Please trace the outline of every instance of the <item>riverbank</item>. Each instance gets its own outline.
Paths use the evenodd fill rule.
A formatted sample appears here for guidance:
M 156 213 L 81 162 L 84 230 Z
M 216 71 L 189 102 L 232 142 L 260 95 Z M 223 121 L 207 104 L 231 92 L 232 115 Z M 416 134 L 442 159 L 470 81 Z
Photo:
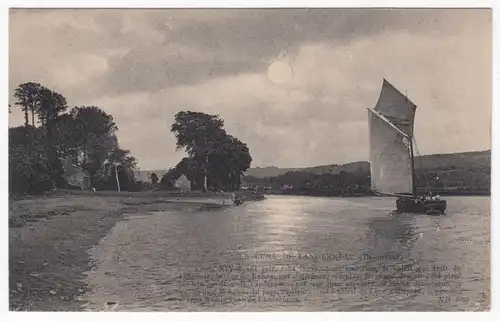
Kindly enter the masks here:
M 317 191 L 293 191 L 291 192 L 267 192 L 263 195 L 281 195 L 300 196 L 323 197 L 372 197 L 376 196 L 372 193 L 340 193 Z M 479 191 L 475 192 L 461 192 L 439 191 L 432 191 L 433 195 L 448 196 L 488 196 L 492 195 L 488 192 L 483 192 Z M 425 195 L 429 192 L 422 192 L 417 195 Z
M 102 191 L 92 192 L 77 190 L 57 190 L 50 195 L 53 196 L 86 196 L 90 195 L 95 196 L 116 197 L 127 198 L 125 197 L 142 198 L 170 198 L 174 201 L 178 198 L 182 199 L 199 198 L 204 198 L 206 199 L 216 197 L 230 197 L 232 193 L 228 192 L 210 192 L 192 191 L 188 192 L 174 191 L 162 191 L 164 190 L 154 191 L 130 192 L 124 191 L 120 192 L 116 191 Z M 253 191 L 236 191 L 234 192 L 238 197 L 243 197 L 249 201 L 262 200 L 266 198 L 260 193 Z
M 166 193 L 135 193 L 99 192 L 95 193 L 76 191 L 59 191 L 48 197 L 29 197 L 22 199 L 9 201 L 9 309 L 25 311 L 80 311 L 81 305 L 77 298 L 87 291 L 84 273 L 93 267 L 87 251 L 97 244 L 118 221 L 122 220 L 125 213 L 140 213 L 173 209 L 177 210 L 199 208 L 207 205 L 211 201 L 202 202 L 210 197 L 206 194 L 198 194 L 195 201 L 193 193 L 185 195 Z

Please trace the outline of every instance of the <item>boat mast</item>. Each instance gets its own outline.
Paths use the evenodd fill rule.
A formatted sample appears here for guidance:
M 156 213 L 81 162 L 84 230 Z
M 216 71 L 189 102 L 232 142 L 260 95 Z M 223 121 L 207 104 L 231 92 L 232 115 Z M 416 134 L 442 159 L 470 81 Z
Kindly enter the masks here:
M 410 152 L 411 162 L 412 180 L 412 193 L 415 197 L 416 195 L 415 176 L 414 161 L 413 142 L 413 137 L 411 136 L 409 136 L 410 140 Z M 405 97 L 406 101 L 409 101 L 407 94 L 407 91 L 405 91 Z
M 412 193 L 415 197 L 416 195 L 415 176 L 414 161 L 413 142 L 413 138 L 410 138 L 410 153 L 411 163 L 412 181 Z

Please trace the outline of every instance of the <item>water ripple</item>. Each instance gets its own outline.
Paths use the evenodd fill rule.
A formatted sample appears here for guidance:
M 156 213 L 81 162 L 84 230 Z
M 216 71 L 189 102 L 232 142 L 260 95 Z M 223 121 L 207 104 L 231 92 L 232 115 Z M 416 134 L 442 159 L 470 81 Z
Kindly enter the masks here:
M 489 306 L 490 272 L 490 220 L 489 197 L 448 197 L 448 215 L 439 217 L 420 215 L 390 215 L 394 200 L 386 198 L 320 198 L 275 196 L 263 201 L 229 209 L 207 209 L 183 212 L 150 212 L 144 215 L 132 215 L 115 227 L 91 253 L 97 269 L 88 273 L 87 281 L 92 290 L 85 297 L 88 310 L 139 311 L 398 311 L 486 310 Z M 297 295 L 299 302 L 284 302 L 280 301 L 258 302 L 237 301 L 219 304 L 205 300 L 214 297 L 214 291 L 222 291 L 217 282 L 233 282 L 229 276 L 200 280 L 212 284 L 198 287 L 199 301 L 186 301 L 184 288 L 179 285 L 181 273 L 193 272 L 200 268 L 216 270 L 223 264 L 230 264 L 241 269 L 260 269 L 272 267 L 302 266 L 308 269 L 329 269 L 329 279 L 345 278 L 348 270 L 354 276 L 361 271 L 377 272 L 381 279 L 365 279 L 351 282 L 365 282 L 358 286 L 360 293 L 324 293 L 320 291 Z M 388 283 L 394 275 L 407 278 L 410 270 L 414 276 L 418 268 L 434 266 L 438 268 L 459 266 L 461 270 L 452 283 L 461 283 L 468 301 L 439 302 L 439 296 L 402 293 Z M 315 253 L 338 253 L 355 256 L 347 260 L 326 260 L 311 257 L 304 262 L 304 258 Z M 233 292 L 232 297 L 245 297 L 252 288 L 242 286 L 225 287 Z M 282 253 L 292 253 L 303 258 L 283 259 Z M 314 280 L 308 280 L 304 288 L 313 287 Z M 284 273 L 268 272 L 277 278 Z M 290 277 L 299 283 L 299 274 Z M 382 266 L 389 269 L 383 273 Z M 277 286 L 276 291 L 284 289 Z

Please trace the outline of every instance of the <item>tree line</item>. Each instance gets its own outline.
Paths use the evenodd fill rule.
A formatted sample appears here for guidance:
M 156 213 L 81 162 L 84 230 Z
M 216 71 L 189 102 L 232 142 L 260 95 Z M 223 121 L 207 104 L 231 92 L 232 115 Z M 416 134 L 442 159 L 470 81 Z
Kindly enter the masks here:
M 320 174 L 304 171 L 289 171 L 284 174 L 273 177 L 258 178 L 253 176 L 244 176 L 244 182 L 251 187 L 265 188 L 264 187 L 270 188 L 275 191 L 280 191 L 284 193 L 291 193 L 306 194 L 328 196 L 337 196 L 350 193 L 371 194 L 369 172 L 363 171 L 348 172 L 343 170 L 336 174 L 332 173 L 326 173 Z
M 362 169 L 351 172 L 347 171 L 341 171 L 337 174 L 329 173 L 324 173 L 320 174 L 306 171 L 291 171 L 284 174 L 273 177 L 269 177 L 259 178 L 251 176 L 245 176 L 243 179 L 245 184 L 253 188 L 262 188 L 266 187 L 276 191 L 280 191 L 284 193 L 291 193 L 330 196 L 357 194 L 372 195 L 371 187 L 370 170 L 367 166 L 366 169 Z M 447 168 L 442 168 L 438 170 L 417 169 L 415 173 L 415 181 L 417 192 L 425 192 L 429 190 L 436 191 L 442 191 L 448 189 L 460 191 L 479 192 L 489 193 L 490 189 L 490 168 L 483 166 L 459 168 L 454 166 Z
M 137 166 L 136 159 L 130 155 L 130 151 L 120 148 L 116 135 L 118 128 L 114 121 L 112 116 L 96 106 L 77 106 L 70 108 L 64 96 L 38 83 L 28 82 L 20 85 L 14 90 L 15 105 L 24 112 L 24 126 L 9 128 L 9 181 L 10 193 L 40 193 L 56 187 L 61 188 L 71 188 L 64 179 L 63 161 L 68 160 L 88 173 L 90 181 L 90 186 L 100 189 L 116 189 L 116 174 L 118 175 L 122 189 L 133 189 L 136 184 L 133 172 Z M 116 173 L 112 170 L 116 165 Z
M 64 96 L 38 83 L 28 82 L 18 86 L 14 91 L 15 104 L 24 114 L 24 125 L 9 129 L 9 185 L 11 194 L 28 193 L 40 193 L 55 188 L 71 188 L 64 178 L 64 164 L 69 162 L 89 174 L 90 188 L 116 190 L 118 185 L 124 190 L 135 191 L 145 189 L 144 185 L 136 181 L 134 173 L 137 168 L 137 161 L 128 150 L 120 148 L 116 135 L 118 128 L 112 116 L 96 106 L 75 106 L 70 108 Z M 223 121 L 219 116 L 190 111 L 183 111 L 176 114 L 171 129 L 177 140 L 176 150 L 184 149 L 188 155 L 168 171 L 160 180 L 155 174 L 151 176 L 153 185 L 158 185 L 163 189 L 174 189 L 175 181 L 183 174 L 191 181 L 191 190 L 210 191 L 227 191 L 240 189 L 241 176 L 250 166 L 252 159 L 247 145 L 225 131 Z M 9 113 L 13 106 L 9 105 Z

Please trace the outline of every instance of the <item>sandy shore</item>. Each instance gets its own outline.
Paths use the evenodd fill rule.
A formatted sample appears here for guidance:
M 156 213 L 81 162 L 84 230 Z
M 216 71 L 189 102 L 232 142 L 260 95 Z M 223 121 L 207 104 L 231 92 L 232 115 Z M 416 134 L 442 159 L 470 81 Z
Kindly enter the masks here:
M 212 201 L 203 202 L 204 196 L 200 194 L 197 202 L 182 202 L 190 197 L 183 195 L 175 195 L 156 193 L 112 193 L 59 192 L 49 197 L 41 197 L 9 201 L 9 309 L 27 311 L 81 311 L 81 303 L 76 299 L 87 291 L 83 273 L 91 269 L 92 265 L 87 251 L 98 243 L 118 221 L 123 219 L 123 214 L 172 209 L 177 209 L 208 206 Z

